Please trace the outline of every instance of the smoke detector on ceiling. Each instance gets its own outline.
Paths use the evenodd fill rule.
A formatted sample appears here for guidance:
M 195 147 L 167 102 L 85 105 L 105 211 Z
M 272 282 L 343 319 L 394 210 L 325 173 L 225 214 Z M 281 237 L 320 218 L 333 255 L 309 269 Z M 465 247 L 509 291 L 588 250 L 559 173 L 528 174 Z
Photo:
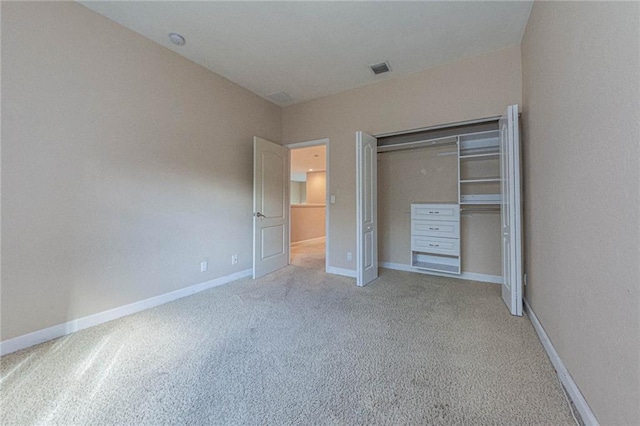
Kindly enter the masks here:
M 371 65 L 370 64 L 370 68 L 374 75 L 377 75 L 389 72 L 391 71 L 391 68 L 387 60 L 385 62 L 377 64 Z
M 170 33 L 169 36 L 170 41 L 174 44 L 180 46 L 182 46 L 186 44 L 186 40 L 185 39 L 182 35 L 175 33 Z
M 285 92 L 281 91 L 282 92 L 275 93 L 268 95 L 267 94 L 267 98 L 276 103 L 282 104 L 283 103 L 287 103 L 293 100 L 293 98 Z

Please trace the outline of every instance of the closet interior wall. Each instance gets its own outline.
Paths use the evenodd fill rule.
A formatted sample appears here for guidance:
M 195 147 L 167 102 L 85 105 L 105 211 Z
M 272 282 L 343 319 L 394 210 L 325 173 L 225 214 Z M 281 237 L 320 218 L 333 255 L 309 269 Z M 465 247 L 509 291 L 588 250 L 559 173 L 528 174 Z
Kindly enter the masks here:
M 378 225 L 379 259 L 380 263 L 390 263 L 409 266 L 411 262 L 411 204 L 417 202 L 440 203 L 457 203 L 459 171 L 463 176 L 468 172 L 465 167 L 471 167 L 474 174 L 490 174 L 495 165 L 491 161 L 475 161 L 469 166 L 465 165 L 459 170 L 458 148 L 455 143 L 439 146 L 426 146 L 415 148 L 378 152 Z M 487 212 L 474 209 L 466 210 L 464 205 L 460 220 L 460 235 L 462 272 L 496 276 L 501 276 L 501 234 L 499 209 Z M 411 140 L 411 136 L 405 136 L 400 144 Z

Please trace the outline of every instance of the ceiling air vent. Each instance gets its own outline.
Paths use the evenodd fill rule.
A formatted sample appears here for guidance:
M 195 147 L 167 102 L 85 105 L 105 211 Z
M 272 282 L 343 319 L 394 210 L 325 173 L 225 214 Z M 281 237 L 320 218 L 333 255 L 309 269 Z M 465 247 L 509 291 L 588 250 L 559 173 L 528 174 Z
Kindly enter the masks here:
M 371 70 L 374 74 L 375 75 L 377 75 L 391 71 L 391 67 L 387 61 L 385 61 L 385 62 L 373 65 L 370 66 Z
M 267 98 L 276 103 L 282 104 L 283 103 L 287 103 L 293 100 L 293 98 L 285 92 L 281 91 L 282 92 L 275 93 L 268 95 L 267 94 Z

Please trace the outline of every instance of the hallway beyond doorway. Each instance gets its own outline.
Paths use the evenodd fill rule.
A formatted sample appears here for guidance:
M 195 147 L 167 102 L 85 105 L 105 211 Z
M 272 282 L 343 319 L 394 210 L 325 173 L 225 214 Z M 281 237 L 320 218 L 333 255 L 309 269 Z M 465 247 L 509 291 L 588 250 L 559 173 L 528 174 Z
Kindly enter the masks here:
M 325 271 L 325 237 L 322 237 L 314 239 L 291 243 L 290 250 L 290 263 L 294 265 L 317 270 Z

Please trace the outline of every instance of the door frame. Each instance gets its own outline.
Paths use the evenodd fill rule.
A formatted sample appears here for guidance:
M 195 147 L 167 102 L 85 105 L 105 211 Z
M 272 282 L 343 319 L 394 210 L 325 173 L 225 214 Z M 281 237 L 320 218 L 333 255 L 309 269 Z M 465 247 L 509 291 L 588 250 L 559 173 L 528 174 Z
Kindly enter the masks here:
M 325 187 L 326 191 L 325 206 L 325 272 L 329 273 L 330 233 L 330 207 L 331 195 L 329 190 L 330 186 L 330 138 L 321 138 L 323 139 L 310 140 L 308 141 L 286 144 L 282 146 L 289 149 L 289 173 L 291 170 L 291 150 L 294 149 L 305 148 L 324 145 L 326 150 L 326 158 L 325 162 L 326 178 Z M 289 229 L 291 229 L 291 214 L 289 214 Z M 290 242 L 291 237 L 289 235 L 289 250 L 290 252 L 291 240 Z

